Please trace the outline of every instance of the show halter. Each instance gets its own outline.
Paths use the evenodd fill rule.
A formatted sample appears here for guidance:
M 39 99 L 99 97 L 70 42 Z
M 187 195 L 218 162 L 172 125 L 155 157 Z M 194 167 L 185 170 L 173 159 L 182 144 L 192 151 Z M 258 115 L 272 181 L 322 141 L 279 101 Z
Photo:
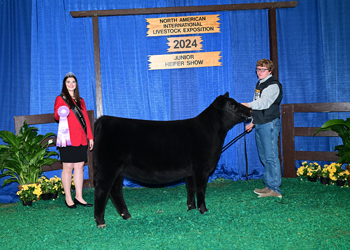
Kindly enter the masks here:
M 245 131 L 236 137 L 228 143 L 223 147 L 221 153 L 223 153 L 225 151 L 237 141 L 241 138 L 246 134 L 248 133 L 246 130 Z
M 222 148 L 221 154 L 225 151 L 236 142 L 241 138 L 244 136 L 244 146 L 245 152 L 246 168 L 246 180 L 250 180 L 248 178 L 248 159 L 247 154 L 246 141 L 245 134 L 249 133 L 245 129 L 244 132 L 239 135 L 232 140 L 228 143 Z M 246 121 L 244 121 L 244 129 L 246 126 Z

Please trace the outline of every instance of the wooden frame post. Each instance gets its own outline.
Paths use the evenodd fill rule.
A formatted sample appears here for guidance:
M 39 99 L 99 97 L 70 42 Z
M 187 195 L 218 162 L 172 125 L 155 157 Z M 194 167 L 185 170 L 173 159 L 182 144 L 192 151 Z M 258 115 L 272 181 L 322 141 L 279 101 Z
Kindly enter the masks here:
M 99 31 L 99 27 L 98 18 L 99 17 L 95 16 L 92 18 L 93 30 L 94 50 L 95 73 L 96 95 L 96 100 L 97 118 L 98 118 L 103 115 L 102 94 L 101 73 L 100 56 L 100 52 Z
M 274 69 L 273 73 L 274 77 L 278 80 L 279 73 L 278 70 L 278 55 L 277 36 L 277 30 L 276 13 L 276 9 L 269 9 L 268 13 L 269 27 L 269 33 L 270 53 L 270 60 L 272 61 L 274 65 Z

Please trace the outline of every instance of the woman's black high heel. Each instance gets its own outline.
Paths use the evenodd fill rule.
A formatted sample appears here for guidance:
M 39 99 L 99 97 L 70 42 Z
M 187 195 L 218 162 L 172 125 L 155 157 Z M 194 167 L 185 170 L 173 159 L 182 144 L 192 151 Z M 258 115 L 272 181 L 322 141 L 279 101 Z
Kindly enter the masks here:
M 79 202 L 75 197 L 74 199 L 74 204 L 77 205 L 81 205 L 87 207 L 92 207 L 93 205 L 94 204 L 84 203 L 86 204 Z
M 66 207 L 67 206 L 69 208 L 73 209 L 77 208 L 76 204 L 74 203 L 73 205 L 69 206 L 65 200 Z

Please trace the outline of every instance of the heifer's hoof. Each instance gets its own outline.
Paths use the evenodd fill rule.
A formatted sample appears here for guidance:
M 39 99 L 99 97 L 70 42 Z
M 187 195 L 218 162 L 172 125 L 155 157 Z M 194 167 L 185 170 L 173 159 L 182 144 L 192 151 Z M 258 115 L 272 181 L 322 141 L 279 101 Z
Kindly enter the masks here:
M 197 209 L 199 210 L 201 214 L 203 214 L 209 210 L 205 207 L 201 207 Z
M 189 211 L 197 208 L 195 207 L 197 206 L 189 205 L 188 205 L 188 210 L 186 211 Z
M 105 228 L 106 226 L 106 224 L 101 224 L 96 226 L 99 228 Z
M 124 214 L 120 214 L 124 220 L 130 219 L 131 217 L 130 212 L 129 214 L 128 212 Z

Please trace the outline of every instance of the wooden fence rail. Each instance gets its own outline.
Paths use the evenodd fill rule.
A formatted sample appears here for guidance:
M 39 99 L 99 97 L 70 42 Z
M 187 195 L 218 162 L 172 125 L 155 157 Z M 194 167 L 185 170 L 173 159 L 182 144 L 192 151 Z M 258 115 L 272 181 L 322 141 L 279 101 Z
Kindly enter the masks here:
M 329 112 L 350 112 L 350 102 L 341 102 L 339 103 L 316 103 L 294 104 L 281 104 L 282 138 L 282 146 L 283 154 L 282 158 L 283 166 L 283 177 L 290 178 L 296 177 L 295 161 L 298 160 L 325 161 L 336 161 L 339 159 L 334 151 L 295 151 L 295 136 L 313 136 L 319 127 L 294 127 L 294 113 Z M 324 131 L 317 134 L 316 136 L 336 137 L 339 135 L 332 131 Z

